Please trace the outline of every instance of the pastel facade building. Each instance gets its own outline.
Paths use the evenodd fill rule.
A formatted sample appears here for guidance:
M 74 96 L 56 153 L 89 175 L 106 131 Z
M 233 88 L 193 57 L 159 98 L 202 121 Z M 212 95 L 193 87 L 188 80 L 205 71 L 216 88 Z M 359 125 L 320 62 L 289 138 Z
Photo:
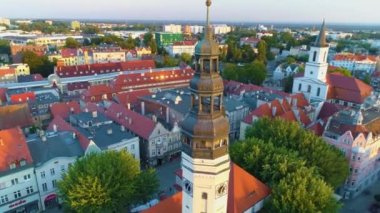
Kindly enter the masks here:
M 57 182 L 61 180 L 62 176 L 78 158 L 84 155 L 83 150 L 76 136 L 71 132 L 58 132 L 56 126 L 55 130 L 46 132 L 40 131 L 38 135 L 28 137 L 27 145 L 28 145 L 34 164 L 35 175 L 37 182 L 39 194 L 41 202 L 41 210 L 45 210 L 57 206 L 59 203 L 57 187 Z
M 194 55 L 195 49 L 195 48 L 197 41 L 184 41 L 180 42 L 176 42 L 171 45 L 165 47 L 166 50 L 172 57 L 179 56 L 184 53 L 186 53 L 192 56 Z
M 356 197 L 368 188 L 380 178 L 379 152 L 380 148 L 380 143 L 379 132 L 380 122 L 379 104 L 366 110 L 343 110 L 330 117 L 326 126 L 323 136 L 326 142 L 341 150 L 349 162 L 350 168 L 350 174 L 346 181 L 346 183 L 341 187 L 340 192 L 346 200 Z
M 163 28 L 163 32 L 170 33 L 182 33 L 182 27 L 181 25 L 177 25 L 171 24 L 169 25 L 164 25 Z
M 41 209 L 40 200 L 36 179 L 34 173 L 33 160 L 29 151 L 23 131 L 18 127 L 0 131 L 0 212 L 37 212 Z
M 372 74 L 375 70 L 377 59 L 377 57 L 373 55 L 357 55 L 349 53 L 344 53 L 346 54 L 338 54 L 334 56 L 330 63 L 332 66 L 341 67 L 345 68 L 353 72 L 358 72 L 363 71 L 367 73 Z

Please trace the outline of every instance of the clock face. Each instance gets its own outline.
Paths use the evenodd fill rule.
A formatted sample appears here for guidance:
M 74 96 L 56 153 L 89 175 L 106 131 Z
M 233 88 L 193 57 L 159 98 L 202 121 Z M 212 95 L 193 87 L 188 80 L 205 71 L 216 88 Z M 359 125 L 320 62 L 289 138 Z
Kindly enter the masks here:
M 219 184 L 216 188 L 216 196 L 219 197 L 220 197 L 226 194 L 227 192 L 227 183 L 221 183 L 223 184 Z

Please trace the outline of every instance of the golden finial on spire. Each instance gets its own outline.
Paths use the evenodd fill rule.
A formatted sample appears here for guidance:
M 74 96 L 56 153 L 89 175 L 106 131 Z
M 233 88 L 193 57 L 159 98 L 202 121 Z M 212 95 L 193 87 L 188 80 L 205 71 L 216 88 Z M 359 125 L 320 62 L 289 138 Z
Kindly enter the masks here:
M 211 0 L 206 0 L 206 6 L 209 7 L 210 7 L 212 3 Z

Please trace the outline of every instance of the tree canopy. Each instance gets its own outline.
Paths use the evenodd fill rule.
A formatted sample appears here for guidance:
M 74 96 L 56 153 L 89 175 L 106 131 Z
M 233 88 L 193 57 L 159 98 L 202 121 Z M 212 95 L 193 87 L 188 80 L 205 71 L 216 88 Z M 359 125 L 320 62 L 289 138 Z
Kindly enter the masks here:
M 234 64 L 226 64 L 223 70 L 222 75 L 226 80 L 233 80 L 238 81 L 244 83 L 251 83 L 257 85 L 261 85 L 265 79 L 266 78 L 267 70 L 265 64 L 262 62 L 255 60 L 253 63 L 247 64 L 243 66 L 238 66 Z
M 6 40 L 0 40 L 0 54 L 5 54 L 9 55 L 11 54 L 10 49 L 10 42 Z
M 185 62 L 186 64 L 190 64 L 192 59 L 192 56 L 190 54 L 186 53 L 182 53 L 180 57 L 181 61 Z
M 24 51 L 22 54 L 22 62 L 29 65 L 30 70 L 31 74 L 40 74 L 44 77 L 48 77 L 49 75 L 53 73 L 55 64 L 54 62 L 49 61 L 47 56 L 39 56 L 35 53 L 31 51 Z
M 290 122 L 279 119 L 272 119 L 264 118 L 256 121 L 246 132 L 246 140 L 235 143 L 230 147 L 230 154 L 232 161 L 236 163 L 250 173 L 271 186 L 272 190 L 272 199 L 267 203 L 266 208 L 271 212 L 311 212 L 335 212 L 339 209 L 339 205 L 333 197 L 334 190 L 344 182 L 348 175 L 348 163 L 341 152 L 335 148 L 329 145 L 320 138 L 308 131 L 303 129 L 295 122 Z
M 67 37 L 69 38 L 66 38 L 65 45 L 66 48 L 79 48 L 81 45 L 77 40 L 71 37 Z
M 79 212 L 122 212 L 134 205 L 144 203 L 151 199 L 157 191 L 159 186 L 157 177 L 154 170 L 140 171 L 138 162 L 130 154 L 125 151 L 107 151 L 100 153 L 92 153 L 77 160 L 68 170 L 63 176 L 62 180 L 58 182 L 58 189 L 65 208 L 72 211 Z
M 350 77 L 352 76 L 351 71 L 347 69 L 342 67 L 337 67 L 339 68 L 333 68 L 335 69 L 329 68 L 328 71 L 330 73 L 340 73 L 345 76 Z

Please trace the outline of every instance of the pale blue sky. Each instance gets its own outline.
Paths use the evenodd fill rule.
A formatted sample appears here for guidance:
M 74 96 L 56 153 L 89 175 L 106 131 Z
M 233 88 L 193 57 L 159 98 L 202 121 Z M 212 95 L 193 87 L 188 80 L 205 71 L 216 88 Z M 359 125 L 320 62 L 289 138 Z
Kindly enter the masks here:
M 205 15 L 205 0 L 58 0 L 0 0 L 0 17 L 21 18 L 55 18 L 78 19 L 115 19 L 126 20 L 130 19 L 147 20 L 203 20 Z M 213 0 L 212 14 L 212 20 L 221 21 L 267 22 L 319 22 L 325 17 L 329 23 L 363 23 L 380 24 L 380 0 L 259 0 Z

